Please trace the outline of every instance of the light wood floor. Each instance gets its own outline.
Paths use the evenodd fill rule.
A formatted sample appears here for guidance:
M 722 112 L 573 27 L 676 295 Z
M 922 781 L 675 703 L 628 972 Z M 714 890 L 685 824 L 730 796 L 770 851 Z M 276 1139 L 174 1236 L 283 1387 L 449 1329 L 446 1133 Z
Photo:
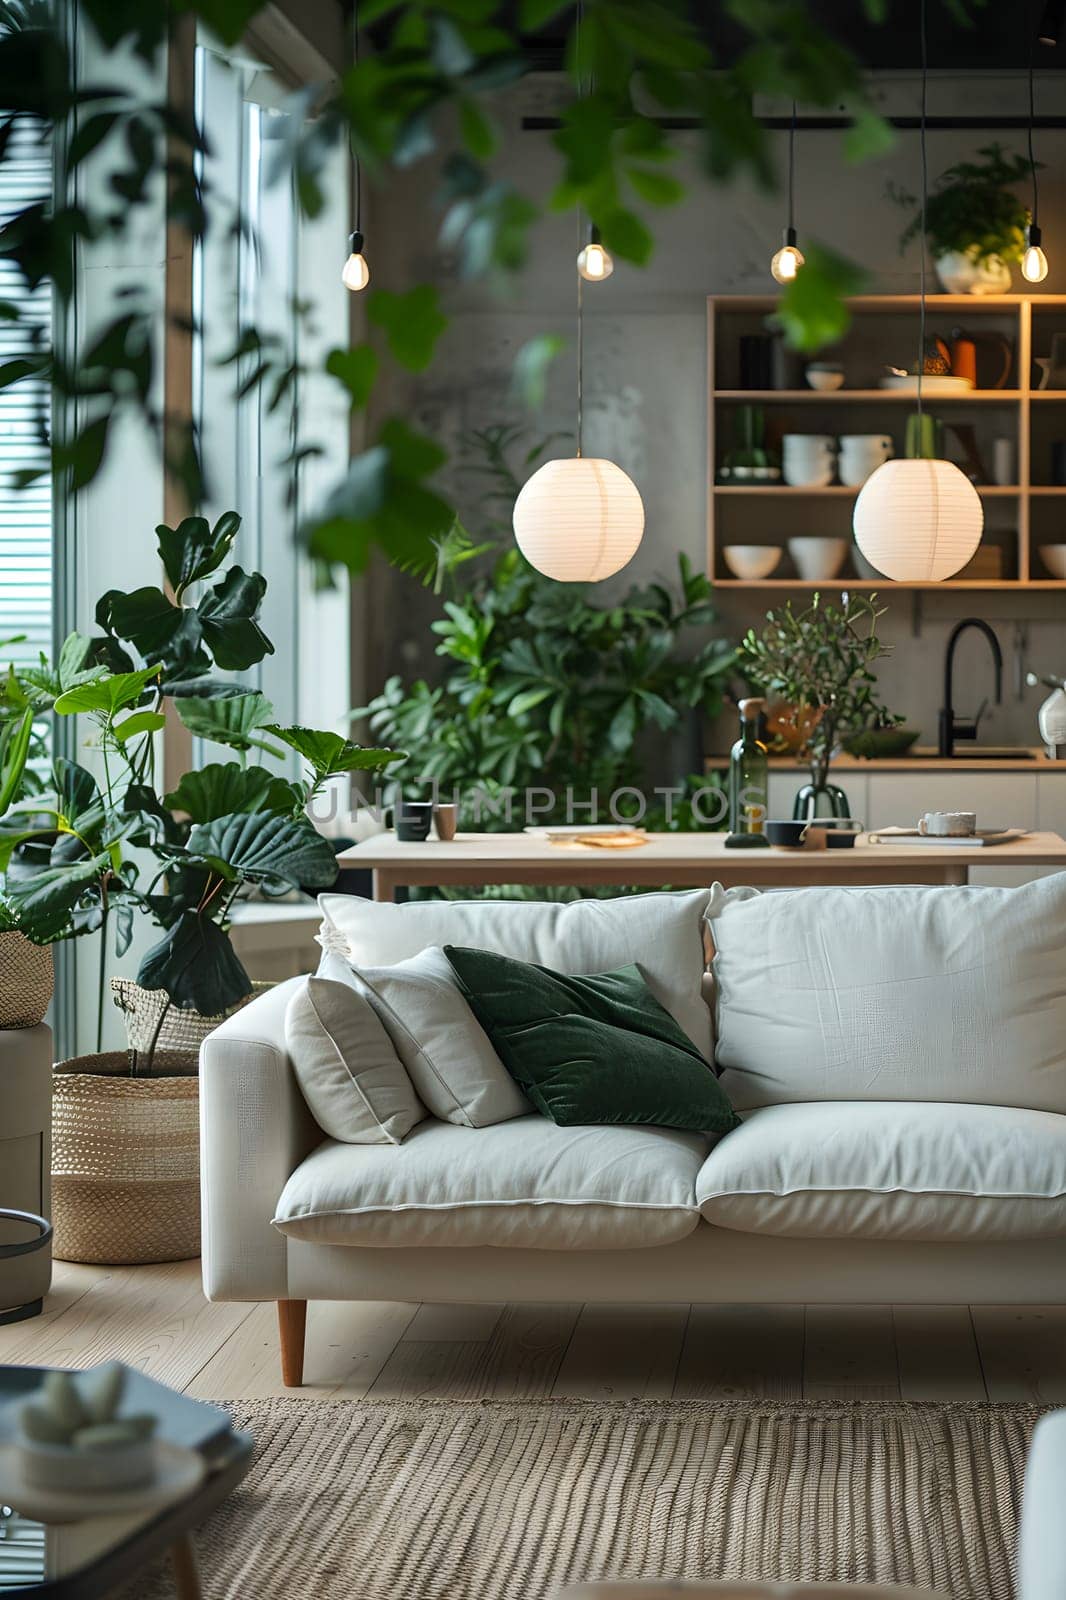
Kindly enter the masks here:
M 0 1329 L 0 1362 L 84 1366 L 117 1357 L 196 1397 L 225 1400 L 277 1396 L 376 1398 L 717 1398 L 754 1395 L 813 1398 L 982 1400 L 1066 1403 L 1066 1309 L 1037 1307 L 748 1307 L 460 1306 L 318 1303 L 309 1308 L 305 1386 L 296 1392 L 281 1387 L 274 1305 L 207 1304 L 201 1292 L 198 1261 L 144 1267 L 100 1268 L 57 1262 L 53 1289 L 41 1318 Z

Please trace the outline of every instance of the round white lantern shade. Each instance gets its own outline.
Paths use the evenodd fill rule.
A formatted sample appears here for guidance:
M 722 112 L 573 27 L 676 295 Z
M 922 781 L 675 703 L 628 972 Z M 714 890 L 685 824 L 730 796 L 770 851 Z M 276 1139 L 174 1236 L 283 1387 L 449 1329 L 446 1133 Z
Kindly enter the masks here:
M 616 573 L 628 563 L 639 546 L 644 531 L 644 509 L 640 494 L 632 480 L 614 463 L 605 459 L 581 457 L 550 460 L 531 476 L 516 498 L 513 520 L 516 541 L 525 558 L 544 575 L 562 582 L 594 582 Z
M 956 465 L 940 459 L 891 459 L 880 466 L 863 485 L 855 505 L 853 523 L 856 542 L 866 560 L 889 579 L 902 582 L 943 581 L 958 573 L 974 555 L 981 541 L 984 522 L 983 506 L 975 488 Z

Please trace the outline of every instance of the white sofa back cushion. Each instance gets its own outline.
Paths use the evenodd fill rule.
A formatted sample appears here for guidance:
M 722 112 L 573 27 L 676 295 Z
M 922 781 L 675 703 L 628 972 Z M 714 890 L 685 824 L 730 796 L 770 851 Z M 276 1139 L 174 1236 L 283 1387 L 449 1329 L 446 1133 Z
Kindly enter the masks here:
M 691 1233 L 700 1221 L 693 1187 L 708 1147 L 704 1136 L 660 1128 L 629 1126 L 559 1127 L 542 1116 L 533 1116 L 474 1130 L 428 1119 L 396 1149 L 351 1151 L 327 1140 L 293 1172 L 277 1203 L 274 1225 L 289 1237 L 313 1242 L 372 1247 L 498 1247 L 568 1250 L 634 1249 L 668 1244 Z
M 737 1110 L 778 1103 L 825 1100 L 920 1100 L 1024 1107 L 1066 1113 L 1066 873 L 1016 888 L 944 887 L 816 888 L 712 903 L 709 917 L 715 952 L 717 1059 L 724 1089 Z
M 532 1106 L 497 1055 L 458 986 L 449 962 L 441 949 L 433 947 L 391 967 L 353 967 L 344 957 L 333 951 L 324 952 L 318 975 L 356 986 L 376 1012 L 422 1101 L 436 1118 L 468 1127 L 483 1127 L 532 1113 Z
M 312 976 L 295 991 L 285 1013 L 285 1041 L 297 1081 L 314 1118 L 325 1132 L 344 1143 L 399 1143 L 427 1114 L 387 1033 L 370 1003 L 349 984 Z
M 652 991 L 701 1051 L 710 1054 L 712 1022 L 700 992 L 704 965 L 703 920 L 709 899 L 709 889 L 672 894 L 659 893 L 565 903 L 508 901 L 379 903 L 344 895 L 319 896 L 324 922 L 320 938 L 325 948 L 341 952 L 353 966 L 392 966 L 430 947 L 448 944 L 484 949 L 572 974 L 605 972 L 635 961 Z
M 854 1102 L 770 1106 L 749 1112 L 741 1126 L 718 1141 L 695 1183 L 702 1216 L 715 1226 L 750 1232 L 819 1239 L 854 1238 L 968 1242 L 1066 1236 L 1066 1119 L 1055 1113 L 974 1105 Z

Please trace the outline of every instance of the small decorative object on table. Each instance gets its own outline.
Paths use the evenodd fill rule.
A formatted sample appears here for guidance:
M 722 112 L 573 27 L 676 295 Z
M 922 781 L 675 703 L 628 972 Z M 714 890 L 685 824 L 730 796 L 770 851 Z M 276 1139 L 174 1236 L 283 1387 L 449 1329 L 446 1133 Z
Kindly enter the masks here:
M 765 699 L 752 697 L 739 701 L 740 736 L 731 749 L 729 775 L 730 832 L 726 840 L 726 848 L 758 848 L 768 846 L 764 828 L 768 805 L 768 758 L 766 745 L 758 737 L 759 720 L 766 708 Z
M 110 1491 L 127 1489 L 151 1482 L 156 1470 L 154 1441 L 157 1419 L 150 1413 L 119 1415 L 126 1384 L 126 1368 L 113 1362 L 79 1378 L 62 1370 L 47 1373 L 38 1393 L 16 1407 L 16 1443 L 24 1481 L 33 1487 L 61 1491 Z
M 395 809 L 395 825 L 397 838 L 406 842 L 422 842 L 428 838 L 434 814 L 434 804 L 430 801 L 422 801 L 398 799 Z
M 975 835 L 977 821 L 975 812 L 957 812 L 931 811 L 923 814 L 917 823 L 918 835 L 932 837 L 969 837 Z
M 458 825 L 458 805 L 451 803 L 436 805 L 434 812 L 434 819 L 438 840 L 442 842 L 451 842 L 455 838 Z

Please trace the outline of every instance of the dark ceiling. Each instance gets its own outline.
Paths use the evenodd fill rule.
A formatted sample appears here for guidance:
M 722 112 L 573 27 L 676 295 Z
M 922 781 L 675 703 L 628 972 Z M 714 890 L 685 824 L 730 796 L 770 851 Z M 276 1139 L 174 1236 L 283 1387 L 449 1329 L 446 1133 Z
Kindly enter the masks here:
M 1030 34 L 1035 34 L 1045 8 L 1042 0 L 961 0 L 954 6 L 947 0 L 927 0 L 929 66 L 934 70 L 985 71 L 1014 71 L 1027 66 Z M 875 26 L 868 21 L 861 0 L 808 0 L 808 9 L 814 20 L 870 69 L 891 70 L 915 69 L 920 66 L 919 0 L 888 0 L 884 25 Z M 702 13 L 704 33 L 718 60 L 728 64 L 749 41 L 744 28 L 730 16 L 722 0 L 703 0 L 690 11 Z M 529 42 L 538 67 L 556 70 L 561 64 L 562 45 L 573 17 L 564 13 Z M 1036 46 L 1037 70 L 1066 70 L 1066 26 L 1062 28 L 1058 47 Z M 957 13 L 961 4 L 973 18 L 971 26 L 961 25 Z

